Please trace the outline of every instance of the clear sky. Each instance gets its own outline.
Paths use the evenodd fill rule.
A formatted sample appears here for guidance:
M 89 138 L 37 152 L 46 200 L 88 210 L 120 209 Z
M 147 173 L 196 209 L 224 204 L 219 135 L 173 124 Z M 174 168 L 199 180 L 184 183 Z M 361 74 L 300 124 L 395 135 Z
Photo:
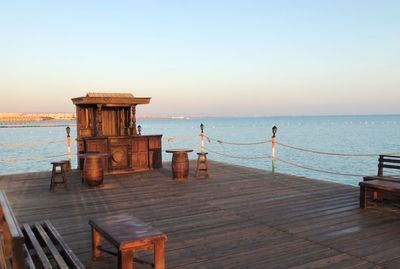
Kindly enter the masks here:
M 81 96 L 90 91 L 111 92 L 131 92 L 137 96 L 152 96 L 152 104 L 138 108 L 139 115 L 239 116 L 346 114 L 400 114 L 400 1 L 369 0 L 267 1 L 204 1 L 105 1 L 1 1 L 0 9 L 0 112 L 71 112 L 75 110 L 70 98 Z

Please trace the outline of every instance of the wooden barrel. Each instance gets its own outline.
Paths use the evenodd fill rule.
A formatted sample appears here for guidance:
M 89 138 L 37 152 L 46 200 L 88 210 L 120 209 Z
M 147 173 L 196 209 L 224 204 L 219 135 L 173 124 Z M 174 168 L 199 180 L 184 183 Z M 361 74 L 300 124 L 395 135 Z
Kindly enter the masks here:
M 93 186 L 91 187 L 102 185 L 103 183 L 104 168 L 103 163 L 104 162 L 102 157 L 96 156 L 89 156 L 85 158 L 84 164 L 84 168 L 83 175 L 84 173 L 84 178 L 88 186 Z
M 176 179 L 185 179 L 188 177 L 189 169 L 189 161 L 187 153 L 175 153 L 173 154 L 172 163 L 172 168 L 173 178 Z

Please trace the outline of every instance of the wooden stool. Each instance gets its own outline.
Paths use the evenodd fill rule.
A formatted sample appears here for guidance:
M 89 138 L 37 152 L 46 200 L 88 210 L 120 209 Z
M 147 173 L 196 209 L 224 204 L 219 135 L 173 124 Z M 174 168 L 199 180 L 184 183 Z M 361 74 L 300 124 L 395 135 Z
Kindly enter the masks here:
M 92 259 L 95 260 L 101 256 L 101 251 L 118 256 L 118 269 L 132 269 L 134 266 L 134 261 L 145 264 L 150 264 L 156 269 L 165 269 L 165 242 L 168 236 L 137 218 L 123 213 L 110 216 L 96 218 L 95 220 L 89 220 L 89 224 L 92 229 Z M 154 265 L 152 263 L 134 258 L 134 253 L 144 251 L 150 249 L 154 249 Z M 103 238 L 109 241 L 113 246 L 117 248 L 118 253 L 115 253 L 107 249 L 101 248 L 101 242 Z
M 208 178 L 209 178 L 208 164 L 207 155 L 209 153 L 205 152 L 199 152 L 198 155 L 197 163 L 196 172 L 195 176 L 197 177 L 204 176 Z
M 68 163 L 70 161 L 58 161 L 54 162 L 51 162 L 52 166 L 52 173 L 51 178 L 50 191 L 54 191 L 55 185 L 60 184 L 64 184 L 64 188 L 67 190 L 68 190 L 68 186 L 67 179 L 65 175 L 65 173 L 67 169 Z M 56 180 L 56 176 L 60 174 L 63 180 L 57 182 Z M 57 167 L 60 167 L 60 170 L 57 170 Z

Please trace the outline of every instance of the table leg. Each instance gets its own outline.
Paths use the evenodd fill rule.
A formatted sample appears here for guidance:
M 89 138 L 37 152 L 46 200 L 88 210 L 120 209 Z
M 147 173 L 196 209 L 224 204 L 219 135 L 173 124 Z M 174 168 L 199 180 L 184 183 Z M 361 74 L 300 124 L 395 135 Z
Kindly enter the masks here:
M 100 248 L 101 244 L 102 238 L 101 234 L 92 227 L 92 260 L 95 260 L 101 256 L 101 252 L 99 248 Z
M 165 240 L 159 240 L 155 242 L 154 247 L 154 268 L 157 269 L 165 269 Z
M 134 269 L 134 262 L 133 257 L 134 259 L 133 251 L 129 250 L 125 250 L 121 251 L 121 249 L 118 253 L 118 268 L 121 269 Z

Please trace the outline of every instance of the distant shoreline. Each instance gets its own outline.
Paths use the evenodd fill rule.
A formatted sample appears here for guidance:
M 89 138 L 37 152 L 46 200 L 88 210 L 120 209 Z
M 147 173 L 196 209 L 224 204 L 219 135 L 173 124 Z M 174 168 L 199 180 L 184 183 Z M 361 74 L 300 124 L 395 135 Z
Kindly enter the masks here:
M 75 119 L 19 119 L 11 120 L 5 119 L 7 120 L 1 119 L 0 118 L 0 123 L 9 123 L 7 124 L 16 123 L 24 123 L 41 122 L 51 122 L 68 121 L 75 121 Z
M 308 117 L 370 117 L 391 116 L 395 117 L 400 116 L 400 114 L 360 114 L 356 115 L 286 115 L 264 116 L 197 116 L 193 117 L 183 116 L 148 116 L 138 117 L 137 120 L 182 120 L 203 119 L 207 119 L 224 118 L 228 119 L 241 118 L 285 118 Z M 41 122 L 49 122 L 72 121 L 76 121 L 75 114 L 69 113 L 41 113 L 36 115 L 32 113 L 33 114 L 17 113 L 0 113 L 0 124 L 26 123 Z
M 75 120 L 76 118 L 75 113 L 16 113 L 10 112 L 12 113 L 0 113 L 0 123 L 12 123 L 33 122 L 54 121 L 68 121 Z
M 58 118 L 60 119 L 48 118 L 43 118 L 37 117 L 39 118 L 34 117 L 36 118 L 21 118 L 5 119 L 1 119 L 0 117 L 0 124 L 27 123 L 31 123 L 36 122 L 40 123 L 41 122 L 51 122 L 70 121 L 76 121 L 76 119 L 75 118 L 71 119 L 67 118 L 67 119 Z M 189 120 L 192 118 L 188 117 L 140 117 L 136 119 L 139 120 Z

